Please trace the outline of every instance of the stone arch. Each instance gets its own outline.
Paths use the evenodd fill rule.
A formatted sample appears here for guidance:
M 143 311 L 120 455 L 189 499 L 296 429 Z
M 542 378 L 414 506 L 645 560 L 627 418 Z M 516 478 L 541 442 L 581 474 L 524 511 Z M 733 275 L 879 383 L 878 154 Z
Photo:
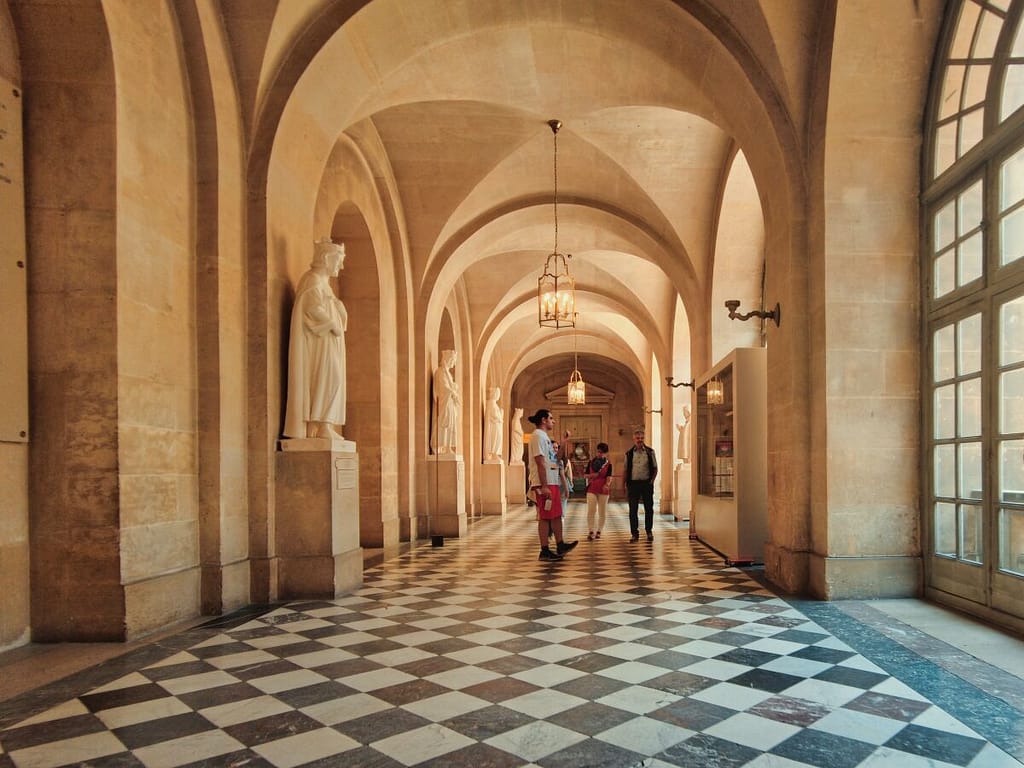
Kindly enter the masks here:
M 366 155 L 356 143 L 342 135 L 333 150 L 318 185 L 319 193 L 313 217 L 315 232 L 329 232 L 332 239 L 345 244 L 347 257 L 339 279 L 338 294 L 350 315 L 346 339 L 348 367 L 346 438 L 356 442 L 359 456 L 360 536 L 362 547 L 391 549 L 397 546 L 400 535 L 398 489 L 399 421 L 395 409 L 383 405 L 398 401 L 398 324 L 399 300 L 391 254 L 392 242 L 388 217 L 376 189 Z

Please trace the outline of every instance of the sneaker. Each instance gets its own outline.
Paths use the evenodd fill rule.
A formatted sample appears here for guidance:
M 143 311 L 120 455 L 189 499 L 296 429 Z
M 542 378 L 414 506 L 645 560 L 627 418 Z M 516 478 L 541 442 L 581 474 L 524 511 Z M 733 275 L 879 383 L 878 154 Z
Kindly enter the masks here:
M 545 547 L 540 551 L 539 560 L 544 561 L 558 561 L 562 559 L 562 554 L 553 552 L 549 548 Z
M 571 542 L 562 542 L 558 543 L 557 548 L 557 552 L 559 556 L 563 555 L 565 553 L 570 551 L 577 546 L 578 542 L 579 541 L 575 540 Z
M 654 536 L 652 532 L 648 532 L 647 535 L 647 541 L 649 542 L 653 542 L 654 540 Z
M 601 537 L 601 532 L 599 531 L 597 531 L 594 536 L 595 539 L 600 539 Z
M 636 533 L 631 535 L 630 542 L 634 543 L 639 541 L 639 534 L 636 534 Z
M 592 530 L 590 533 L 589 531 L 587 538 L 589 541 L 593 541 L 595 538 L 594 532 Z

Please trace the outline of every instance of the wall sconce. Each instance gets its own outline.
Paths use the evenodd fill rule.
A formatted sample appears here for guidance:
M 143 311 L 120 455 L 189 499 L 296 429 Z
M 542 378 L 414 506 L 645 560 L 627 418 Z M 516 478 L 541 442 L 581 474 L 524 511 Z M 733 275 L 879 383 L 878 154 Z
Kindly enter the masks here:
M 726 300 L 725 305 L 729 312 L 729 319 L 737 319 L 744 321 L 754 317 L 774 321 L 777 327 L 780 325 L 781 315 L 780 305 L 777 303 L 772 311 L 768 312 L 761 310 L 754 310 L 748 313 L 742 314 L 737 311 L 741 302 L 740 300 Z
M 694 388 L 695 386 L 695 381 L 685 382 L 673 383 L 673 377 L 669 376 L 665 378 L 666 383 L 669 387 L 676 388 L 681 386 L 685 387 Z

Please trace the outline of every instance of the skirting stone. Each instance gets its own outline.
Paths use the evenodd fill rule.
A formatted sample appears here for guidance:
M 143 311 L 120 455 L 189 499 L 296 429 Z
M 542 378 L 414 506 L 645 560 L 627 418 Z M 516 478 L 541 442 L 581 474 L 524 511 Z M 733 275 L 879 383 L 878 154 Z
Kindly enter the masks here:
M 899 598 L 920 596 L 922 587 L 922 563 L 919 557 L 902 556 L 888 557 L 823 557 L 811 553 L 809 561 L 809 591 L 815 596 L 827 600 Z
M 126 640 L 132 640 L 165 626 L 197 616 L 200 612 L 200 568 L 195 567 L 129 584 L 124 586 Z

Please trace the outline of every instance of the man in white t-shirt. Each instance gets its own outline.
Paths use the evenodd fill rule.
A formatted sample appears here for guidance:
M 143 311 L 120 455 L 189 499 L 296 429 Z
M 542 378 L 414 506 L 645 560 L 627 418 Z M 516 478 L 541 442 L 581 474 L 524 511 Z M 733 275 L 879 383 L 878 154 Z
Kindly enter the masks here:
M 536 426 L 529 439 L 529 457 L 530 491 L 538 508 L 538 536 L 541 548 L 539 559 L 551 561 L 560 560 L 564 554 L 576 546 L 579 541 L 563 542 L 561 484 L 561 467 L 549 434 L 554 427 L 555 419 L 548 409 L 540 409 L 527 420 Z M 553 534 L 556 542 L 556 551 L 551 551 L 548 542 L 549 534 Z

